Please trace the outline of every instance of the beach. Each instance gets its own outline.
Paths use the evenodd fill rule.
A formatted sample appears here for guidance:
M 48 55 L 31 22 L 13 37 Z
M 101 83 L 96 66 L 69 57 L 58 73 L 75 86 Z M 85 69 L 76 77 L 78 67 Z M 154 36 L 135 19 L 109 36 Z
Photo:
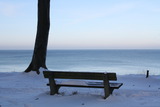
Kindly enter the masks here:
M 56 95 L 50 95 L 49 92 L 49 87 L 45 85 L 48 83 L 48 79 L 44 79 L 43 75 L 42 74 L 38 75 L 34 72 L 27 73 L 19 72 L 0 72 L 0 107 L 51 107 L 55 106 L 56 107 L 118 107 L 116 106 L 123 107 L 159 107 L 160 105 L 159 98 L 160 100 L 160 76 L 158 75 L 149 75 L 149 78 L 146 78 L 145 75 L 140 74 L 118 75 L 117 74 L 118 81 L 116 82 L 122 82 L 123 86 L 119 89 L 118 90 L 114 90 L 113 94 L 108 97 L 107 99 L 103 99 L 103 95 L 104 95 L 103 89 L 85 88 L 64 87 L 60 88 L 60 94 Z
M 114 90 L 112 95 L 110 95 L 107 99 L 103 99 L 104 95 L 104 89 L 88 88 L 62 87 L 59 91 L 61 93 L 57 95 L 50 95 L 50 89 L 46 84 L 48 83 L 48 79 L 45 79 L 42 74 L 43 69 L 41 69 L 41 74 L 37 76 L 36 72 L 25 73 L 23 72 L 26 68 L 31 60 L 32 54 L 32 50 L 1 50 L 0 53 L 0 107 L 54 107 L 82 107 L 118 107 L 159 107 L 160 105 L 159 98 L 160 100 L 160 83 L 159 62 L 160 64 L 159 56 L 160 50 L 48 50 L 47 59 L 47 66 L 49 70 L 67 71 L 71 71 L 104 72 L 115 72 L 117 75 L 117 82 L 124 84 L 118 89 Z M 149 76 L 150 77 L 146 78 L 146 73 L 149 69 Z

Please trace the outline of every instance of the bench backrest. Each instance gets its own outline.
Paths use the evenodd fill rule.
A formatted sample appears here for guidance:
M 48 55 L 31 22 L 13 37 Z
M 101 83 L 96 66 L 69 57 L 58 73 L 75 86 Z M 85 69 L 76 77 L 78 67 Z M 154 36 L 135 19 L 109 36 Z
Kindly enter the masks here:
M 105 77 L 106 74 L 109 80 L 117 80 L 116 73 L 109 73 L 95 72 L 77 72 L 63 71 L 43 71 L 44 76 L 45 78 L 49 78 L 50 76 L 50 78 L 65 79 L 81 79 L 96 80 L 103 80 Z

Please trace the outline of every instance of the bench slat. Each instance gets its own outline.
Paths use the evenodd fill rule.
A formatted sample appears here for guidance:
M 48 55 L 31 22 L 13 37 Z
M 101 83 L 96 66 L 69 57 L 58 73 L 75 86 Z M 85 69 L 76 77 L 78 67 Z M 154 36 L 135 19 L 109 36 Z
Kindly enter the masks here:
M 109 83 L 110 87 L 117 89 L 118 89 L 124 84 L 122 83 Z M 105 87 L 103 85 L 103 82 L 89 82 L 86 84 L 90 85 L 101 86 Z
M 69 79 L 82 79 L 97 80 L 103 80 L 104 76 L 105 73 L 97 72 L 74 72 L 66 71 L 68 72 L 64 71 L 66 72 L 60 71 L 43 71 L 44 77 L 46 78 L 50 78 L 48 77 L 52 76 L 52 78 Z M 109 80 L 117 80 L 116 73 L 107 73 Z

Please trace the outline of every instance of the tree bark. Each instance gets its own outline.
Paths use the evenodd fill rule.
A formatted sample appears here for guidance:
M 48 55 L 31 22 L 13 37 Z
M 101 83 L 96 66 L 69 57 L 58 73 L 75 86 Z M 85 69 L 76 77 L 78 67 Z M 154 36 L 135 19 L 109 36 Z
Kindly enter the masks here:
M 27 69 L 26 68 L 25 72 L 36 71 L 38 75 L 40 73 L 39 68 L 42 67 L 46 69 L 47 69 L 46 64 L 46 59 L 47 49 L 48 39 L 50 24 L 50 0 L 38 0 L 38 18 L 37 31 L 35 43 L 34 50 L 31 62 Z

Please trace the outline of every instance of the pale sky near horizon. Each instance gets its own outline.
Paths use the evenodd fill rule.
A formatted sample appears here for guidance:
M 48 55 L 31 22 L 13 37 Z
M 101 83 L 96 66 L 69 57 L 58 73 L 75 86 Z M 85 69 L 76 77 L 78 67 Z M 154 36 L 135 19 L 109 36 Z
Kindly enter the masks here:
M 51 5 L 50 16 L 51 14 L 50 23 L 51 23 L 50 30 L 49 38 L 48 49 L 160 49 L 160 0 L 51 0 Z M 37 0 L 0 0 L 0 49 L 33 49 L 36 35 L 37 25 Z

